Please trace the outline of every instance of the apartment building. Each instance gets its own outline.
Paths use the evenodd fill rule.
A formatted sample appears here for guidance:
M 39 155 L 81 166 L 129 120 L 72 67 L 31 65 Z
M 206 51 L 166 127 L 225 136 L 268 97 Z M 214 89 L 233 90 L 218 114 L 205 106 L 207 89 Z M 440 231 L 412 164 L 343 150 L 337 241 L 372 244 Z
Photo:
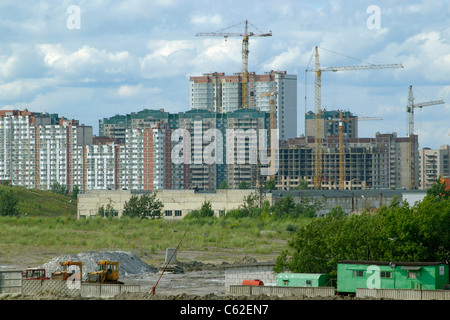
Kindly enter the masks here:
M 109 118 L 104 118 L 99 120 L 99 137 L 108 137 L 121 143 L 125 143 L 126 130 L 141 129 L 153 127 L 160 123 L 168 123 L 172 121 L 176 121 L 173 117 L 169 119 L 170 114 L 162 109 L 154 110 L 144 109 L 138 112 L 134 112 L 124 115 L 116 115 Z M 174 123 L 169 123 L 172 128 Z
M 257 165 L 249 163 L 251 156 L 258 154 L 249 145 L 252 140 L 234 141 L 234 146 L 227 149 L 227 134 L 234 131 L 251 132 L 255 133 L 258 140 L 260 129 L 265 129 L 266 140 L 270 149 L 270 116 L 267 112 L 263 112 L 253 109 L 242 109 L 226 113 L 220 113 L 199 109 L 195 109 L 184 112 L 174 113 L 160 113 L 162 111 L 146 110 L 121 117 L 115 115 L 113 119 L 132 119 L 127 123 L 134 123 L 132 115 L 147 119 L 158 119 L 162 122 L 146 121 L 142 122 L 140 127 L 130 125 L 123 136 L 124 143 L 120 145 L 118 159 L 120 174 L 119 181 L 120 187 L 132 190 L 179 189 L 216 190 L 224 180 L 231 188 L 243 181 L 251 185 L 255 185 L 257 179 L 255 177 Z M 172 135 L 175 130 L 182 130 L 187 137 L 183 141 L 185 154 L 182 163 L 174 163 L 171 158 L 173 149 L 182 142 L 175 137 L 172 142 Z M 109 125 L 109 132 L 116 132 L 113 125 L 114 121 L 106 118 L 100 122 Z M 120 141 L 116 135 L 107 136 L 107 141 Z M 227 163 L 227 155 L 234 155 L 232 163 Z
M 354 115 L 348 111 L 332 110 L 328 111 L 326 109 L 322 111 L 320 122 L 321 124 L 321 134 L 320 138 L 327 138 L 330 136 L 339 134 L 339 126 L 342 122 L 344 137 L 347 138 L 358 138 L 358 117 Z M 305 114 L 305 136 L 309 137 L 310 136 L 315 137 L 315 112 L 310 111 Z M 343 121 L 339 121 L 341 114 Z
M 284 140 L 297 137 L 297 76 L 287 74 L 286 71 L 271 71 L 261 75 L 251 72 L 248 75 L 248 109 L 253 109 L 265 112 L 270 112 L 270 99 L 274 99 L 274 114 L 276 121 L 276 125 L 279 130 L 279 139 Z M 190 77 L 190 110 L 196 109 L 207 110 L 211 112 L 226 113 L 233 112 L 242 108 L 242 74 L 226 75 L 223 73 L 216 72 Z M 276 93 L 271 98 L 266 95 L 271 92 Z
M 73 186 L 79 184 L 79 178 L 82 173 L 79 164 L 81 160 L 82 152 L 79 148 L 92 142 L 92 127 L 82 126 L 75 120 L 69 120 L 52 115 L 28 112 L 28 110 L 21 111 L 13 110 L 9 111 L 3 111 L 0 115 L 0 180 L 9 181 L 14 185 L 47 190 L 51 189 L 52 185 L 56 183 L 66 186 L 67 190 L 72 190 Z
M 436 181 L 439 177 L 450 176 L 450 165 L 449 161 L 450 151 L 450 146 L 446 145 L 440 147 L 440 149 L 422 148 L 424 149 L 419 150 L 419 189 L 426 189 L 432 186 Z
M 410 173 L 409 169 L 410 161 L 409 138 L 397 137 L 397 133 L 387 134 L 376 133 L 375 138 L 351 138 L 345 140 L 344 153 L 344 189 L 385 188 L 409 188 L 410 182 Z M 304 186 L 314 188 L 315 160 L 314 137 L 304 137 L 288 140 L 280 146 L 280 166 L 276 181 L 278 189 L 289 190 Z M 322 141 L 322 189 L 340 189 L 340 164 L 339 137 L 330 135 Z M 415 177 L 418 181 L 418 173 Z

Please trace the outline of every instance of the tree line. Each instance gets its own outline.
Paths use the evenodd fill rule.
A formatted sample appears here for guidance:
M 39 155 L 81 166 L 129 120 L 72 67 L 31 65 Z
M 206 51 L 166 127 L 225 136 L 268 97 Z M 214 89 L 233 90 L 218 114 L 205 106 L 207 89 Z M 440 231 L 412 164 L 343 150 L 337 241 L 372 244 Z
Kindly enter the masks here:
M 337 263 L 343 260 L 398 261 L 409 262 L 442 261 L 446 263 L 450 263 L 450 191 L 445 190 L 445 184 L 437 181 L 428 191 L 425 198 L 411 206 L 406 201 L 402 202 L 395 198 L 388 206 L 384 205 L 374 213 L 364 212 L 359 215 L 346 215 L 339 207 L 335 208 L 325 217 L 313 219 L 309 224 L 299 229 L 295 236 L 289 241 L 286 249 L 278 256 L 274 271 L 281 272 L 286 270 L 302 273 L 325 273 L 336 274 Z

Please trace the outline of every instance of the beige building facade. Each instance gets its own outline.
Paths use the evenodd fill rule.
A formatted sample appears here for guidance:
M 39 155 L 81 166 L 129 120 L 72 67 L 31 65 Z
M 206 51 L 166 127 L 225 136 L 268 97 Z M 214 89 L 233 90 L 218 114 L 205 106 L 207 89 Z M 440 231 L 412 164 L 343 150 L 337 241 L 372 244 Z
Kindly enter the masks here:
M 215 192 L 196 192 L 193 190 L 161 190 L 157 192 L 157 198 L 164 204 L 163 213 L 163 217 L 167 219 L 181 219 L 193 210 L 200 209 L 202 205 L 205 201 L 209 201 L 216 217 L 229 210 L 236 209 L 243 204 L 245 197 L 251 194 L 255 190 L 218 190 Z M 118 212 L 118 218 L 122 216 L 124 204 L 135 194 L 139 196 L 145 193 L 133 193 L 129 190 L 100 190 L 96 191 L 89 191 L 86 193 L 78 195 L 78 207 L 77 218 L 80 219 L 94 217 L 98 215 L 99 208 L 102 206 L 106 207 L 109 203 Z M 266 194 L 266 199 L 272 203 L 272 194 Z

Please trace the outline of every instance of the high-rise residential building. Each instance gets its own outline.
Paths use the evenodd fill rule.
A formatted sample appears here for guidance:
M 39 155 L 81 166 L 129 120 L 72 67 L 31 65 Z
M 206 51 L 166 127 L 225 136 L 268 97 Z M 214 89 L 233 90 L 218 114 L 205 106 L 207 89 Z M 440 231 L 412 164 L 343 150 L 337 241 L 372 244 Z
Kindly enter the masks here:
M 104 118 L 99 120 L 99 137 L 108 137 L 124 144 L 125 140 L 126 130 L 133 129 L 141 129 L 153 127 L 160 123 L 169 123 L 170 119 L 169 118 L 170 114 L 163 109 L 155 110 L 144 109 L 138 112 L 134 112 L 124 115 L 116 115 L 109 118 Z M 170 124 L 172 128 L 174 124 Z
M 397 133 L 387 134 L 381 134 L 377 133 L 375 138 L 352 138 L 346 139 L 344 150 L 344 189 L 378 188 L 408 188 L 410 180 L 409 164 L 410 160 L 409 137 L 397 137 Z M 303 137 L 298 138 L 287 141 L 280 147 L 280 166 L 277 178 L 277 188 L 287 190 L 305 186 L 314 187 L 315 145 L 314 137 Z M 339 137 L 330 135 L 322 142 L 322 189 L 340 189 L 340 162 Z
M 57 183 L 66 187 L 69 191 L 80 182 L 79 178 L 81 174 L 79 164 L 82 153 L 80 149 L 84 145 L 92 143 L 92 127 L 82 126 L 75 120 L 69 120 L 52 115 L 28 112 L 28 110 L 22 111 L 13 110 L 9 111 L 1 111 L 0 116 L 0 179 L 9 181 L 14 185 L 47 190 L 51 188 L 53 184 Z
M 270 112 L 270 98 L 266 95 L 271 92 L 275 93 L 274 97 L 274 114 L 276 121 L 276 126 L 279 130 L 279 140 L 285 140 L 297 137 L 297 76 L 288 74 L 284 71 L 271 71 L 261 75 L 251 72 L 248 75 L 248 109 L 253 109 L 265 112 Z M 216 72 L 190 77 L 190 110 L 197 109 L 207 110 L 213 112 L 224 113 L 233 112 L 242 108 L 242 74 L 227 75 Z
M 235 146 L 227 147 L 227 135 L 238 129 L 245 133 L 250 131 L 258 140 L 260 129 L 266 129 L 262 133 L 266 135 L 267 145 L 270 149 L 270 115 L 266 112 L 250 109 L 242 109 L 226 113 L 211 112 L 207 110 L 196 109 L 173 114 L 167 113 L 160 123 L 144 122 L 141 128 L 126 129 L 124 137 L 124 143 L 120 145 L 117 157 L 118 169 L 121 176 L 115 181 L 120 187 L 133 190 L 181 189 L 216 190 L 222 182 L 227 182 L 230 188 L 237 187 L 242 180 L 252 186 L 256 183 L 257 164 L 249 164 L 250 156 L 256 155 L 255 149 L 251 149 L 249 143 L 254 141 L 245 140 L 241 141 L 234 140 Z M 183 141 L 185 145 L 182 163 L 174 163 L 171 158 L 173 149 L 182 142 L 171 136 L 175 130 L 183 130 L 187 136 Z M 235 150 L 242 159 L 233 158 L 233 163 L 227 163 L 227 156 L 232 155 Z M 103 118 L 102 122 L 111 124 L 109 128 L 111 132 L 116 132 L 111 120 Z M 154 114 L 152 110 L 146 110 L 137 114 Z M 112 135 L 108 138 L 117 141 L 117 136 Z M 128 114 L 122 118 L 131 119 Z M 121 118 L 115 115 L 115 119 Z
M 424 149 L 419 150 L 419 189 L 426 189 L 432 186 L 436 181 L 440 177 L 446 177 L 450 176 L 450 146 L 446 145 L 440 147 L 440 149 L 422 148 Z
M 326 138 L 332 135 L 339 135 L 339 129 L 340 121 L 336 121 L 340 118 L 341 114 L 341 110 L 323 110 L 321 114 L 321 138 Z M 342 123 L 344 136 L 346 138 L 358 138 L 358 117 L 354 115 L 348 111 L 342 111 L 342 117 L 344 121 L 340 122 Z M 305 136 L 309 137 L 310 136 L 315 137 L 315 112 L 310 111 L 305 114 Z

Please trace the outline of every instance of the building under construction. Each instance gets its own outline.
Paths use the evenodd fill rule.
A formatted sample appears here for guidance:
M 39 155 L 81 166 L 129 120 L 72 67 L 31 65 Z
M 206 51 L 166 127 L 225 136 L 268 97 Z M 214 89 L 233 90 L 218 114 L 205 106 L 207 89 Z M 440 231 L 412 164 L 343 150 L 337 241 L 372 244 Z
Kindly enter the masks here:
M 257 74 L 254 72 L 248 72 L 248 86 L 247 99 L 243 99 L 243 74 L 239 73 L 232 75 L 226 75 L 218 72 L 205 74 L 201 76 L 194 76 L 190 77 L 190 110 L 198 109 L 207 110 L 211 112 L 224 113 L 233 112 L 240 109 L 253 109 L 265 112 L 270 112 L 270 99 L 267 98 L 267 94 L 273 92 L 274 94 L 274 106 L 275 128 L 279 128 L 279 137 L 283 140 L 297 137 L 297 75 L 288 74 L 284 71 L 272 71 L 261 74 Z M 244 108 L 243 101 L 246 101 L 248 107 Z
M 326 118 L 334 116 L 338 111 L 328 111 L 323 113 L 325 127 L 321 141 L 321 160 L 322 170 L 321 189 L 343 189 L 348 190 L 370 188 L 408 188 L 410 182 L 409 169 L 411 158 L 409 137 L 398 137 L 397 133 L 383 134 L 377 133 L 375 138 L 358 138 L 357 133 L 358 118 L 350 113 L 345 113 L 350 125 L 345 126 L 343 134 L 345 138 L 343 144 L 340 136 Z M 315 162 L 315 146 L 316 140 L 314 136 L 303 136 L 281 142 L 279 154 L 279 169 L 276 181 L 278 190 L 288 190 L 302 188 L 314 188 Z M 309 118 L 306 114 L 306 132 L 314 132 L 314 124 L 313 117 Z M 417 141 L 417 136 L 415 136 L 416 145 L 415 157 L 418 158 Z M 418 186 L 418 173 L 413 179 Z M 418 163 L 418 159 L 414 160 Z

